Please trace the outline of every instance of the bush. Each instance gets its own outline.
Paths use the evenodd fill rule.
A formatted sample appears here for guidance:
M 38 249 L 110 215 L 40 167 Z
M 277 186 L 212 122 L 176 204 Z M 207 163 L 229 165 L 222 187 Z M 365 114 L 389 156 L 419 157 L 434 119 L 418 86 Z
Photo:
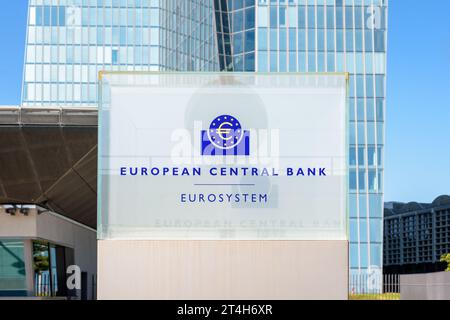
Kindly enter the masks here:
M 450 253 L 446 254 L 444 254 L 441 258 L 441 262 L 443 262 L 447 263 L 447 267 L 446 271 L 449 272 L 450 272 Z

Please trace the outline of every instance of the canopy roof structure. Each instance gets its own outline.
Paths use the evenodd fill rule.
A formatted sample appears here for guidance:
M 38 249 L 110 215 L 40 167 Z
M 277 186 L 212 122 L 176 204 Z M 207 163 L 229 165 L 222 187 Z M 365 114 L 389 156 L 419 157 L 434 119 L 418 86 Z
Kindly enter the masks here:
M 98 113 L 96 108 L 85 107 L 81 108 L 36 108 L 0 107 L 0 204 L 35 204 L 46 208 L 90 227 L 96 228 L 97 209 L 96 205 L 97 191 L 97 123 Z

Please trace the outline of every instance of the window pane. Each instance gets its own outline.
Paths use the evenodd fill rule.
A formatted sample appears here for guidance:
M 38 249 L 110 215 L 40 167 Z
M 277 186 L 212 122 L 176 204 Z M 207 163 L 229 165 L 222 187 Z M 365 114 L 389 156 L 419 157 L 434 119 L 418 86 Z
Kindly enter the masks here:
M 258 49 L 261 50 L 266 50 L 268 49 L 267 42 L 267 29 L 265 28 L 259 28 L 258 43 Z
M 277 12 L 277 8 L 275 7 L 271 7 L 270 10 L 270 26 L 271 28 L 275 28 L 278 27 L 278 21 Z
M 250 8 L 245 10 L 245 29 L 253 29 L 255 26 L 255 10 L 254 8 Z
M 23 241 L 7 240 L 0 240 L 0 286 L 1 290 L 26 290 L 25 272 L 24 253 L 24 245 Z

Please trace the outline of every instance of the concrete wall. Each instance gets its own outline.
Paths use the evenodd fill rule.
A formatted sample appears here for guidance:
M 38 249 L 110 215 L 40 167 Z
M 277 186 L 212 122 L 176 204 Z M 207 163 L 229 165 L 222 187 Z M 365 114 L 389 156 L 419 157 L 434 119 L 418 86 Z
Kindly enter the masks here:
M 32 240 L 27 239 L 25 240 L 24 241 L 24 255 L 25 273 L 26 277 L 27 295 L 29 296 L 33 296 L 34 294 L 34 279 L 33 258 L 33 244 Z
M 28 264 L 32 263 L 30 254 L 32 254 L 31 240 L 40 239 L 59 245 L 74 249 L 75 263 L 84 271 L 88 272 L 88 297 L 92 297 L 92 276 L 96 275 L 97 263 L 96 231 L 86 227 L 70 220 L 49 212 L 45 212 L 38 215 L 36 209 L 31 209 L 28 213 L 28 217 L 17 212 L 14 216 L 7 215 L 0 207 L 0 238 L 11 239 L 24 239 L 25 249 L 25 257 L 27 277 L 27 284 L 32 286 L 32 270 Z M 31 286 L 28 293 L 32 293 L 33 288 Z
M 37 234 L 36 225 L 36 210 L 32 209 L 27 217 L 21 214 L 16 214 L 15 216 L 11 216 L 5 213 L 3 208 L 0 206 L 0 237 L 7 238 L 17 239 L 18 238 L 27 238 L 32 237 L 36 238 Z
M 450 272 L 440 272 L 438 273 L 406 275 L 400 275 L 400 296 L 402 300 L 450 300 Z
M 104 240 L 98 242 L 98 299 L 266 299 L 348 299 L 348 243 L 344 241 L 166 241 L 140 241 Z

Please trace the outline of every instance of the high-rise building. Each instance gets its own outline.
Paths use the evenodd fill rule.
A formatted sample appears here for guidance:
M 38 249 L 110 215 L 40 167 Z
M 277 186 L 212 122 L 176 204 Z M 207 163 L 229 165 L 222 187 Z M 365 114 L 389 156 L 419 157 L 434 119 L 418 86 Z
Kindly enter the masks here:
M 194 71 L 319 72 L 349 72 L 349 219 L 350 241 L 350 274 L 357 275 L 382 266 L 384 141 L 386 56 L 387 44 L 387 0 L 125 0 L 30 0 L 22 105 L 27 106 L 52 105 L 91 105 L 97 103 L 97 74 L 99 70 L 142 71 Z
M 387 0 L 261 0 L 257 1 L 241 0 L 228 1 L 224 0 L 214 0 L 220 66 L 221 70 L 236 71 L 281 72 L 349 72 L 349 108 L 348 112 L 350 145 L 349 156 L 349 188 L 350 272 L 352 277 L 382 268 L 382 257 L 383 195 L 385 92 L 387 35 Z
M 441 262 L 441 257 L 446 254 L 450 253 L 450 196 L 443 195 L 437 198 L 431 203 L 416 203 L 418 202 L 404 203 L 394 202 L 385 204 L 384 221 L 384 272 L 391 274 L 401 274 L 422 273 L 444 271 L 447 267 L 446 263 Z
M 218 71 L 218 60 L 215 40 L 212 2 L 196 0 L 160 0 L 29 0 L 29 7 L 22 103 L 23 106 L 60 105 L 95 105 L 98 100 L 97 94 L 98 71 L 103 70 L 128 71 L 155 71 L 172 70 L 195 71 Z

